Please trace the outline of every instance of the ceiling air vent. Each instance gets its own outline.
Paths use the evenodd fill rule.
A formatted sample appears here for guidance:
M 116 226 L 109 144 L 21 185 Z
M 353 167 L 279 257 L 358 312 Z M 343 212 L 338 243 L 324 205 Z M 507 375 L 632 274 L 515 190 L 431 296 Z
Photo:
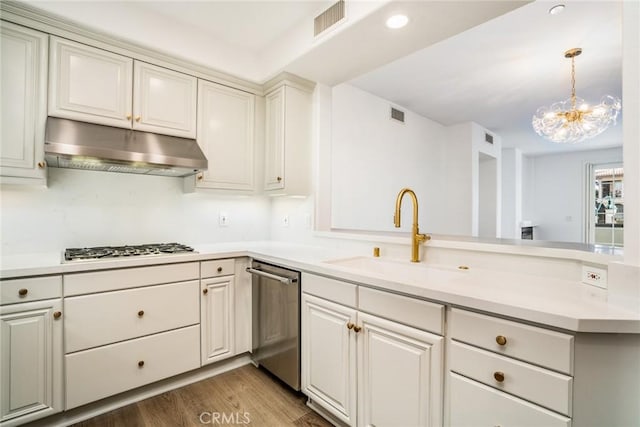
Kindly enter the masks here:
M 395 108 L 391 107 L 391 119 L 404 123 L 405 121 L 405 113 L 402 111 Z
M 494 142 L 494 140 L 493 135 L 486 133 L 485 134 L 485 141 L 488 143 L 493 144 Z
M 314 19 L 314 36 L 317 36 L 341 20 L 345 17 L 345 1 L 341 0 L 334 4 Z

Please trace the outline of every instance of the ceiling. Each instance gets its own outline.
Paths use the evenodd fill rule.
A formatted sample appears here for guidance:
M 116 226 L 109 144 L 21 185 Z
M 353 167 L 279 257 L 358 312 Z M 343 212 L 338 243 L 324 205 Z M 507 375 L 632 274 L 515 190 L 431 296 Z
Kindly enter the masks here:
M 569 98 L 571 61 L 564 58 L 564 50 L 575 47 L 583 48 L 583 54 L 576 58 L 576 95 L 595 104 L 605 94 L 621 97 L 622 87 L 622 38 L 621 34 L 622 4 L 616 1 L 565 1 L 566 8 L 562 14 L 553 16 L 547 12 L 554 2 L 538 1 L 524 6 L 360 76 L 350 82 L 356 86 L 445 125 L 473 121 L 500 135 L 505 147 L 519 147 L 527 154 L 541 154 L 560 151 L 622 146 L 622 127 L 620 118 L 617 125 L 594 139 L 572 145 L 554 144 L 536 135 L 531 126 L 531 119 L 538 107 Z

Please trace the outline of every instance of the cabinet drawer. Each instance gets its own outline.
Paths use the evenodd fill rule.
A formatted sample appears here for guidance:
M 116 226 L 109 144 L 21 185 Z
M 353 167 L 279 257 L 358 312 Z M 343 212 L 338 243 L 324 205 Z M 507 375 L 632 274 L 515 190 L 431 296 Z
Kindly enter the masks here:
M 85 273 L 68 274 L 64 276 L 64 295 L 69 296 L 85 294 L 159 284 L 193 280 L 199 279 L 199 264 L 195 262 L 188 263 L 168 264 L 146 267 L 131 268 Z
M 76 353 L 66 356 L 66 409 L 72 408 L 184 372 L 200 367 L 200 330 L 198 324 L 189 327 Z
M 357 307 L 357 286 L 353 284 L 348 283 L 316 275 L 303 273 L 301 280 L 302 291 L 306 293 L 320 297 L 352 307 Z
M 443 335 L 444 306 L 437 304 L 413 298 L 411 298 L 360 286 L 359 289 L 359 309 L 383 317 L 393 320 L 428 331 Z
M 195 324 L 199 322 L 199 281 L 177 283 L 66 298 L 64 302 L 66 352 L 69 353 L 93 347 Z
M 220 276 L 231 275 L 235 274 L 235 259 L 222 259 L 220 260 L 205 261 L 201 263 L 201 278 L 208 278 Z
M 572 390 L 572 378 L 568 376 L 554 372 L 457 342 L 451 340 L 450 353 L 450 370 L 503 391 L 516 395 L 525 399 L 566 415 L 571 415 Z M 494 373 L 503 373 L 504 380 L 500 382 L 495 379 Z
M 573 371 L 573 336 L 537 327 L 457 309 L 451 309 L 450 337 L 454 339 L 505 355 L 510 356 L 571 375 Z M 503 337 L 505 341 L 502 345 L 498 343 Z
M 54 298 L 60 298 L 62 295 L 62 277 L 58 275 L 56 276 L 48 276 L 6 280 L 0 281 L 0 300 L 2 305 L 40 300 Z
M 480 427 L 507 426 L 530 427 L 568 427 L 572 424 L 570 419 L 530 403 L 453 373 L 449 373 L 450 418 L 450 427 Z

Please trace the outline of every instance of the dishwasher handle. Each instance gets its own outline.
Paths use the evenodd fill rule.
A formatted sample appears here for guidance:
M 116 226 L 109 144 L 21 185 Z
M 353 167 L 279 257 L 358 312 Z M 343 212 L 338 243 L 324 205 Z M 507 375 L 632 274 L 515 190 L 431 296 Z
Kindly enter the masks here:
M 260 270 L 248 267 L 244 270 L 248 273 L 264 277 L 271 279 L 276 280 L 284 284 L 292 284 L 297 282 L 297 278 L 290 278 L 277 275 Z

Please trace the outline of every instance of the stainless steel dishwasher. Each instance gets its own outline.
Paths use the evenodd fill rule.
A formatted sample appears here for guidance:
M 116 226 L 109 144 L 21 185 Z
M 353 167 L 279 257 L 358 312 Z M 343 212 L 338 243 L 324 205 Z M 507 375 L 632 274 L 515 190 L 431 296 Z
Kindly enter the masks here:
M 252 282 L 252 301 L 253 319 L 252 358 L 255 363 L 265 368 L 295 390 L 300 390 L 300 273 L 295 271 L 254 260 L 246 270 L 253 275 Z

